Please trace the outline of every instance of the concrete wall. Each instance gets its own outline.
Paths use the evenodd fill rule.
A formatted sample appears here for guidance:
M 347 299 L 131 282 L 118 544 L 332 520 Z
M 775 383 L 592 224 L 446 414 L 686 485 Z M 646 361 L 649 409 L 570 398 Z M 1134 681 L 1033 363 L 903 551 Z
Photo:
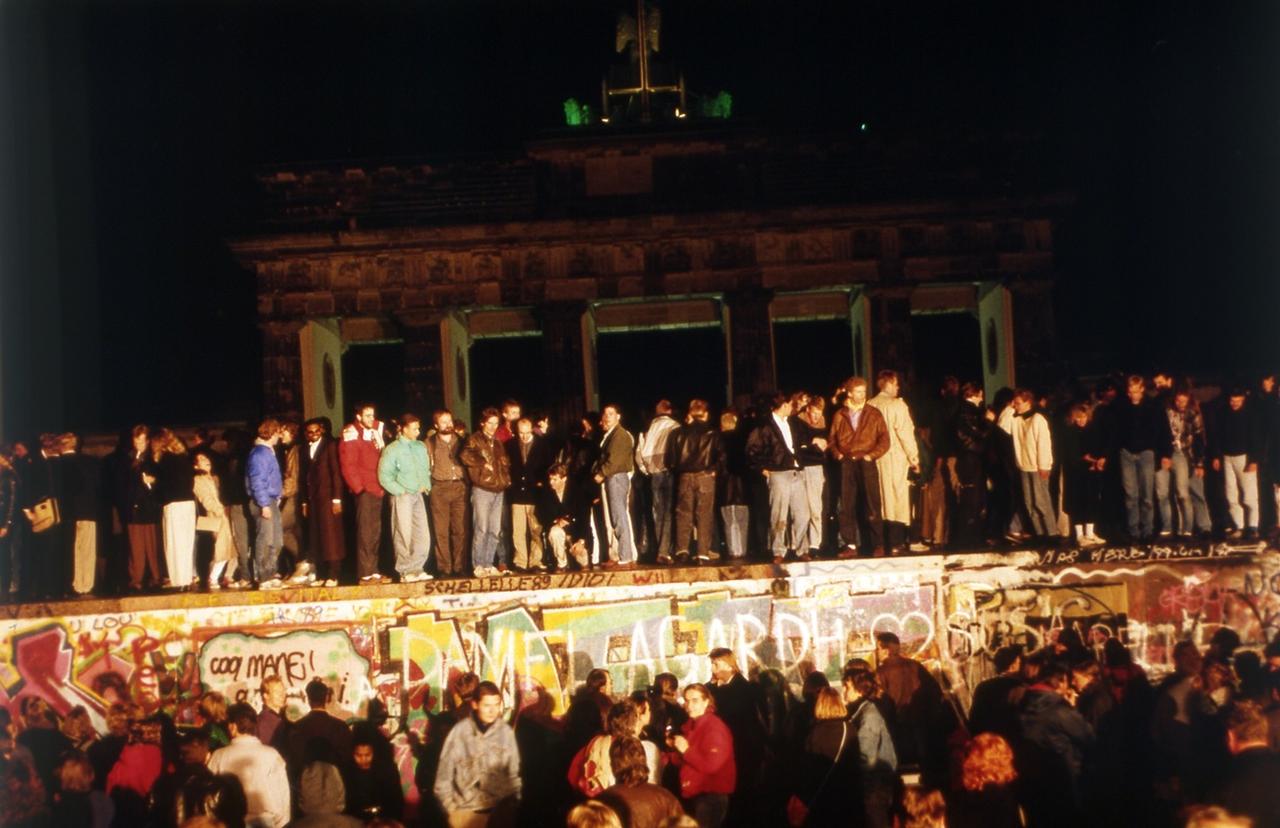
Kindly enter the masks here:
M 1139 663 L 1156 673 L 1170 668 L 1172 644 L 1185 637 L 1204 645 L 1220 626 L 1232 626 L 1253 649 L 1280 632 L 1280 553 L 1232 554 L 1222 549 L 1097 549 L 1088 564 L 1075 551 L 916 558 L 712 569 L 563 574 L 428 582 L 424 590 L 387 586 L 364 598 L 356 588 L 173 598 L 128 599 L 78 615 L 74 604 L 24 608 L 0 622 L 0 705 L 37 694 L 62 713 L 82 703 L 99 722 L 107 703 L 124 695 L 188 721 L 201 695 L 212 690 L 257 704 L 260 678 L 277 672 L 287 680 L 292 705 L 301 713 L 303 686 L 315 675 L 329 680 L 336 689 L 335 712 L 360 717 L 369 698 L 380 695 L 393 715 L 441 706 L 441 689 L 451 675 L 472 670 L 501 684 L 512 702 L 527 703 L 540 692 L 549 693 L 559 711 L 592 667 L 609 668 L 616 692 L 647 686 L 656 672 L 673 671 L 682 683 L 709 678 L 706 652 L 717 646 L 731 646 L 748 669 L 777 668 L 795 684 L 814 666 L 835 678 L 846 658 L 872 656 L 874 633 L 890 629 L 901 637 L 906 652 L 938 671 L 966 705 L 972 686 L 992 673 L 990 656 L 1009 641 L 1039 647 L 1070 625 L 1095 642 L 1119 636 Z M 406 744 L 400 744 L 406 779 L 412 779 Z

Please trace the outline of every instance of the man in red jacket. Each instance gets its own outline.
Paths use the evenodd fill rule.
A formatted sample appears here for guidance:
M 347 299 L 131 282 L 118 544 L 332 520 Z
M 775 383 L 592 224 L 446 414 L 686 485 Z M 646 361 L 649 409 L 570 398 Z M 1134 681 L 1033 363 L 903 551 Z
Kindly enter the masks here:
M 737 776 L 732 736 L 728 727 L 713 711 L 714 704 L 709 689 L 703 684 L 690 684 L 684 691 L 688 719 L 683 728 L 683 733 L 668 737 L 668 743 L 676 752 L 672 757 L 672 763 L 680 768 L 680 792 L 687 812 L 694 817 L 702 828 L 719 828 L 727 816 L 730 795 L 734 793 Z
M 381 519 L 384 491 L 378 482 L 377 469 L 381 452 L 385 444 L 384 424 L 377 420 L 374 405 L 360 402 L 355 409 L 355 420 L 343 429 L 339 455 L 342 476 L 356 503 L 357 544 L 357 565 L 360 585 L 388 583 L 390 579 L 378 573 L 379 548 L 381 537 Z

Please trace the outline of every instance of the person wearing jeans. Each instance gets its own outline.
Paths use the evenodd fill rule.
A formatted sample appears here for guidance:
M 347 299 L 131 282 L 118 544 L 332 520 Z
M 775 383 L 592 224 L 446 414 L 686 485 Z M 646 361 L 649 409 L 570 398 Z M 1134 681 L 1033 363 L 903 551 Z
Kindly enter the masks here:
M 509 458 L 502 444 L 496 437 L 500 422 L 500 414 L 495 407 L 482 410 L 478 429 L 468 437 L 460 456 L 472 485 L 471 496 L 473 525 L 472 562 L 476 577 L 494 576 L 506 569 L 506 563 L 495 567 L 495 560 L 500 551 L 504 508 L 504 494 L 510 483 Z
M 634 437 L 620 425 L 621 415 L 619 406 L 610 404 L 603 407 L 600 423 L 604 433 L 600 446 L 600 455 L 594 467 L 594 481 L 602 486 L 602 496 L 605 504 L 608 560 L 602 565 L 606 568 L 629 567 L 635 564 L 636 552 L 629 507 L 629 496 L 634 465 Z
M 1228 537 L 1238 537 L 1243 529 L 1247 539 L 1257 538 L 1259 522 L 1257 473 L 1259 458 L 1262 453 L 1258 424 L 1253 412 L 1247 404 L 1245 390 L 1237 388 L 1230 391 L 1215 432 L 1214 471 L 1223 471 L 1226 500 L 1233 525 L 1228 531 Z
M 1127 401 L 1114 403 L 1113 427 L 1124 495 L 1129 538 L 1150 538 L 1154 532 L 1154 496 L 1156 467 L 1167 469 L 1171 467 L 1172 441 L 1168 419 L 1159 401 L 1147 397 L 1145 381 L 1141 376 L 1129 376 L 1127 383 Z
M 731 409 L 721 412 L 720 421 L 721 460 L 716 475 L 716 502 L 719 506 L 722 524 L 725 553 L 731 559 L 740 559 L 746 556 L 748 549 L 748 534 L 750 523 L 749 507 L 747 503 L 747 467 L 744 432 L 739 427 L 738 415 Z
M 797 455 L 803 468 L 809 517 L 806 545 L 811 556 L 820 553 L 823 543 L 823 525 L 826 477 L 826 455 L 828 427 L 825 416 L 825 399 L 820 395 L 810 396 L 802 391 L 793 396 L 793 406 L 795 413 L 792 418 L 793 433 L 799 436 Z
M 425 444 L 419 439 L 421 432 L 421 418 L 407 412 L 398 420 L 399 436 L 383 450 L 378 467 L 378 482 L 391 499 L 391 525 L 396 567 L 402 583 L 411 583 L 431 578 L 424 570 L 429 550 L 429 531 L 424 496 L 431 491 L 430 458 Z
M 1015 415 L 1012 430 L 1015 459 L 1020 475 L 1021 489 L 1034 534 L 1041 539 L 1059 536 L 1057 516 L 1048 486 L 1053 468 L 1053 457 L 1050 431 L 1045 417 L 1033 409 L 1034 395 L 1027 389 L 1016 391 L 1013 401 Z
M 282 487 L 282 474 L 274 449 L 280 438 L 281 424 L 269 417 L 259 425 L 257 439 L 247 458 L 245 469 L 245 482 L 251 504 L 250 513 L 255 528 L 254 547 L 254 563 L 259 590 L 280 589 L 283 585 L 276 572 L 279 553 L 283 543 L 283 525 L 279 509 Z
M 1201 410 L 1188 389 L 1180 389 L 1173 394 L 1166 409 L 1172 437 L 1171 469 L 1156 472 L 1156 492 L 1163 535 L 1176 530 L 1180 536 L 1189 536 L 1194 532 L 1207 533 L 1212 529 L 1204 489 L 1205 428 Z
M 674 476 L 667 460 L 667 449 L 671 435 L 680 425 L 672 416 L 672 406 L 670 400 L 662 399 L 655 405 L 655 416 L 648 428 L 640 437 L 637 443 L 635 460 L 638 467 L 649 479 L 651 495 L 651 510 L 657 559 L 661 562 L 670 562 L 672 553 L 672 506 L 675 483 Z

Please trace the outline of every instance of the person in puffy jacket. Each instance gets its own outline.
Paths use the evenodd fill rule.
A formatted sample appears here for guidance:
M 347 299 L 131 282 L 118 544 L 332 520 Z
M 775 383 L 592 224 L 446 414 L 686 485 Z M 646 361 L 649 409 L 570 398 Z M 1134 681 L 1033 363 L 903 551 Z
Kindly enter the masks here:
M 680 770 L 680 789 L 686 812 L 692 815 L 703 828 L 718 828 L 727 816 L 729 797 L 735 790 L 736 771 L 732 736 L 727 726 L 715 713 L 711 693 L 705 685 L 696 683 L 685 687 L 684 696 L 689 717 L 680 734 L 669 736 L 669 744 L 675 751 L 671 759 Z
M 259 425 L 254 446 L 250 451 L 245 466 L 245 482 L 250 501 L 250 514 L 254 524 L 254 567 L 259 589 L 265 590 L 280 589 L 283 585 L 277 574 L 278 556 L 283 543 L 283 527 L 279 512 L 279 503 L 282 491 L 282 476 L 275 450 L 280 438 L 280 422 L 269 417 Z
M 339 448 L 339 457 L 342 476 L 355 501 L 356 520 L 357 570 L 360 585 L 386 584 L 389 580 L 378 571 L 379 546 L 381 541 L 381 522 L 384 491 L 378 481 L 377 471 L 381 452 L 385 445 L 384 425 L 377 419 L 374 405 L 360 402 L 355 409 L 355 420 L 344 427 Z
M 390 497 L 392 537 L 396 560 L 395 565 L 403 584 L 430 579 L 430 575 L 424 571 L 429 549 L 428 524 L 424 497 L 431 489 L 430 458 L 426 446 L 419 438 L 421 430 L 421 418 L 408 412 L 398 420 L 399 436 L 383 450 L 378 467 L 378 482 Z

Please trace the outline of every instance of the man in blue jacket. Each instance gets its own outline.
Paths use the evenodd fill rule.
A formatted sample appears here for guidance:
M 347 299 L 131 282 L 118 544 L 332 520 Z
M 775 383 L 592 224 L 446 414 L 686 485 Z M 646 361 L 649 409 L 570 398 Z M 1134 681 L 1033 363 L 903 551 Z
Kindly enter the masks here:
M 411 583 L 432 578 L 424 571 L 429 549 L 429 536 L 424 497 L 431 489 L 430 457 L 426 446 L 419 438 L 421 430 L 420 418 L 407 412 L 399 420 L 399 437 L 382 450 L 378 466 L 378 482 L 390 497 L 392 537 L 396 560 L 395 566 L 403 583 Z
M 283 529 L 279 508 L 282 489 L 282 475 L 274 448 L 280 440 L 281 424 L 273 418 L 266 418 L 258 427 L 255 443 L 248 456 L 245 467 L 245 481 L 251 504 L 250 513 L 254 523 L 254 566 L 259 590 L 279 590 L 283 585 L 277 574 L 278 557 L 283 541 Z

